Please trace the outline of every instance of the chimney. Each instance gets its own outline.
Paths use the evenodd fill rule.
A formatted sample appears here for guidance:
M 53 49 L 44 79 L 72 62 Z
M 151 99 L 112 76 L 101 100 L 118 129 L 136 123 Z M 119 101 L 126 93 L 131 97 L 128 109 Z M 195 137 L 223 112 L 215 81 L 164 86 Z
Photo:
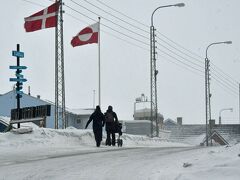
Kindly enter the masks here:
M 182 117 L 177 117 L 177 123 L 178 125 L 182 125 Z
M 40 99 L 40 95 L 37 95 L 37 98 Z

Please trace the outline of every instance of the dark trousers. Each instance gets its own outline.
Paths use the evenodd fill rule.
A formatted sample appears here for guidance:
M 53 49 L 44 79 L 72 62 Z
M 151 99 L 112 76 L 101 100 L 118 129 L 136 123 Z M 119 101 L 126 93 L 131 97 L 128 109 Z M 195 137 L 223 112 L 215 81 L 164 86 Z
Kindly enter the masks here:
M 96 143 L 96 146 L 99 147 L 102 140 L 102 129 L 96 129 L 98 130 L 94 130 L 94 134 Z
M 107 134 L 106 145 L 112 146 L 111 145 L 115 146 L 115 140 L 116 142 L 115 137 L 115 133 L 110 132 L 112 131 L 107 131 Z M 111 137 L 112 135 L 112 139 Z

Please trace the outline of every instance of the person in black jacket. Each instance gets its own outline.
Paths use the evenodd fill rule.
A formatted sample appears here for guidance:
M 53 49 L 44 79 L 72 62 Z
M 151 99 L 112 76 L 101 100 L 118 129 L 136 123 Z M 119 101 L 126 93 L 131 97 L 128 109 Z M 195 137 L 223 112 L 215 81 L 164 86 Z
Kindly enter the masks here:
M 104 127 L 106 127 L 107 137 L 106 141 L 106 145 L 111 146 L 111 145 L 115 146 L 115 129 L 116 125 L 118 122 L 118 118 L 116 114 L 113 110 L 112 106 L 108 106 L 108 110 L 106 111 L 104 115 L 105 115 L 106 126 Z M 112 135 L 112 140 L 111 138 Z
M 91 115 L 85 127 L 85 129 L 86 129 L 91 121 L 93 121 L 93 130 L 95 138 L 97 148 L 98 146 L 99 148 L 102 140 L 102 127 L 104 126 L 105 122 L 105 118 L 102 112 L 101 111 L 100 106 L 96 106 L 96 109 L 95 110 Z

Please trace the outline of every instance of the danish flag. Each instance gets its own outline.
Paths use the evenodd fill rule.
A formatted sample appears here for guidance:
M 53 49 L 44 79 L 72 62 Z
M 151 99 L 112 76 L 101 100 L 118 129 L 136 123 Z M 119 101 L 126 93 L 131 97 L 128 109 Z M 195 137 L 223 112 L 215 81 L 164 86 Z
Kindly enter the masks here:
M 96 23 L 91 25 L 83 29 L 71 40 L 71 44 L 73 47 L 77 46 L 86 45 L 84 44 L 98 43 L 99 27 L 99 22 Z
M 25 27 L 26 32 L 31 32 L 43 29 L 48 28 L 56 27 L 57 25 L 57 18 L 59 7 L 59 2 L 57 2 L 53 4 L 45 9 L 42 10 L 30 16 L 25 18 L 24 29 Z

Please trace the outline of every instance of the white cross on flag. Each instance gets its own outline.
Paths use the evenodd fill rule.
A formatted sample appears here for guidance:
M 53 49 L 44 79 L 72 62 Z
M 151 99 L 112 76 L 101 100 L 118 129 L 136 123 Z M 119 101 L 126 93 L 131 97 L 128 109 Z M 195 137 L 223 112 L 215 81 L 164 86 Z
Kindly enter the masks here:
M 26 32 L 31 32 L 47 28 L 56 27 L 57 23 L 57 18 L 59 7 L 59 2 L 56 2 L 47 8 L 40 11 L 30 16 L 25 18 L 24 29 L 25 27 Z
M 91 25 L 83 29 L 71 40 L 71 44 L 73 47 L 77 46 L 86 45 L 84 44 L 98 43 L 99 26 L 99 22 L 96 23 Z

